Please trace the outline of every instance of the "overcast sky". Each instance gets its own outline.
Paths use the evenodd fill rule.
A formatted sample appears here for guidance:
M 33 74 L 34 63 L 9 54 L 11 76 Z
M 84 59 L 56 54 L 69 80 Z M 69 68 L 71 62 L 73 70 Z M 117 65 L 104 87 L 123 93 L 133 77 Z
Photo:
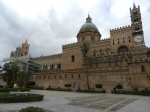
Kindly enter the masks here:
M 84 24 L 89 11 L 92 21 L 97 27 L 102 35 L 102 38 L 106 38 L 110 37 L 109 30 L 118 27 L 120 27 L 131 24 L 129 8 L 133 6 L 133 0 L 0 0 L 0 64 L 2 64 L 3 58 L 9 57 L 12 50 L 14 51 L 17 47 L 27 39 L 30 44 L 30 49 L 29 54 L 30 52 L 31 57 L 37 57 L 43 54 L 44 56 L 48 55 L 57 54 L 62 52 L 62 45 L 77 42 L 76 36 L 81 26 Z M 145 41 L 146 45 L 150 47 L 150 6 L 150 0 L 134 0 L 136 6 L 140 5 L 143 24 L 144 34 Z

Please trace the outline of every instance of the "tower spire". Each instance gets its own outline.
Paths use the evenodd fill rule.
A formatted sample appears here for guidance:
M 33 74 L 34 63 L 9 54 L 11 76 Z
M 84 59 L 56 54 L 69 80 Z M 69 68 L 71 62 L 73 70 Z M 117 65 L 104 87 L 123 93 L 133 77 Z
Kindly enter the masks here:
M 86 22 L 92 22 L 92 18 L 90 16 L 88 11 L 88 17 L 86 18 Z
M 133 1 L 133 9 L 137 8 L 136 7 L 134 0 Z

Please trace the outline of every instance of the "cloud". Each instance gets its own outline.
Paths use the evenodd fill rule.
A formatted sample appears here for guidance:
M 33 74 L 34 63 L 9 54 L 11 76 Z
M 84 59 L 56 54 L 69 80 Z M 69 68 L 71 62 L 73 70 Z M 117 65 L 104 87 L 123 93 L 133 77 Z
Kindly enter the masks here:
M 86 22 L 86 18 L 89 12 L 93 22 L 97 27 L 102 35 L 102 38 L 110 37 L 109 30 L 118 27 L 120 27 L 131 24 L 129 8 L 133 6 L 132 1 L 126 2 L 126 0 L 96 0 L 92 1 L 82 0 L 64 0 L 66 1 L 58 0 L 48 0 L 44 1 L 38 0 L 39 1 L 33 0 L 13 0 L 16 2 L 11 2 L 6 0 L 2 0 L 0 3 L 0 42 L 1 40 L 0 49 L 1 53 L 0 54 L 0 64 L 2 63 L 1 60 L 4 58 L 9 57 L 11 51 L 14 50 L 22 43 L 27 39 L 30 44 L 30 55 L 33 57 L 37 57 L 42 55 L 50 55 L 55 54 L 62 53 L 62 45 L 70 43 L 77 41 L 76 36 L 81 26 Z M 139 4 L 141 7 L 143 26 L 146 45 L 150 46 L 149 31 L 150 25 L 148 24 L 150 19 L 150 1 L 148 0 L 140 1 L 142 0 L 136 0 L 136 4 Z M 17 7 L 16 5 L 17 2 Z

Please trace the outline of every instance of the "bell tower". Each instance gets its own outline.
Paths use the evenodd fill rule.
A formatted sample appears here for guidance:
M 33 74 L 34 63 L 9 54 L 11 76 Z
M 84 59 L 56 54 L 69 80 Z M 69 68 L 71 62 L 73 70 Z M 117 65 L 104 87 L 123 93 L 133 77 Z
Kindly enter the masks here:
M 141 15 L 140 8 L 139 4 L 137 8 L 134 2 L 133 4 L 133 8 L 131 9 L 130 7 L 130 11 L 131 21 L 132 33 L 134 40 L 134 45 L 137 46 L 141 45 L 145 45 L 144 39 L 144 35 L 142 23 Z

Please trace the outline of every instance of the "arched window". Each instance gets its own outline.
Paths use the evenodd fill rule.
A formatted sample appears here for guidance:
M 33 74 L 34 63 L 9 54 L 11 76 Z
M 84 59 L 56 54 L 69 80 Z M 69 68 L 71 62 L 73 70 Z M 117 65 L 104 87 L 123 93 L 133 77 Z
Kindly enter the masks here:
M 113 40 L 113 46 L 114 44 L 114 38 Z
M 82 41 L 85 41 L 85 38 L 83 36 Z
M 91 42 L 94 42 L 94 37 L 91 37 Z
M 130 37 L 128 37 L 129 41 L 130 43 Z
M 142 64 L 141 68 L 141 72 L 145 72 L 145 68 Z
M 71 57 L 71 62 L 74 62 L 75 60 L 75 58 L 73 54 Z
M 123 43 L 125 43 L 125 40 L 123 36 Z
M 54 75 L 54 79 L 56 79 L 56 75 Z
M 121 53 L 126 52 L 128 51 L 128 48 L 125 46 L 121 46 L 118 50 L 118 52 L 123 52 Z
M 54 69 L 54 65 L 52 63 L 51 69 Z

